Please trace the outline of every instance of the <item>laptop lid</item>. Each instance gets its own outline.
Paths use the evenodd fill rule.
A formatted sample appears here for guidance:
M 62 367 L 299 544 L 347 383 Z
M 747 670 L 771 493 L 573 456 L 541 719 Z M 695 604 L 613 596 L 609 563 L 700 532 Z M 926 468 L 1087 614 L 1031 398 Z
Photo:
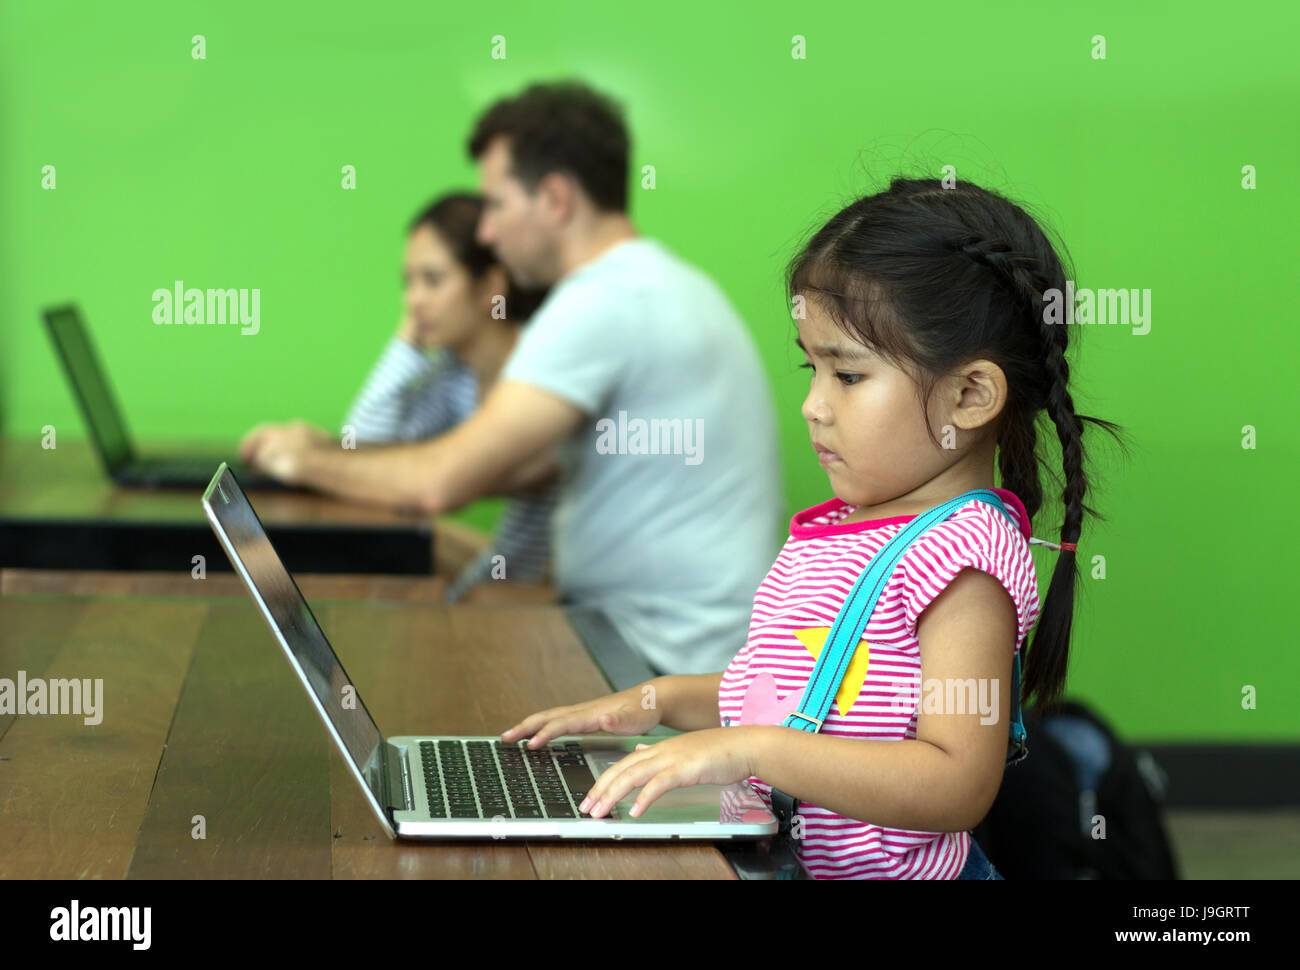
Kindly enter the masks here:
M 131 463 L 135 457 L 128 430 L 122 418 L 104 372 L 76 306 L 70 304 L 46 310 L 43 315 L 47 328 L 56 347 L 85 419 L 94 445 L 110 474 Z
M 213 529 L 237 573 L 242 578 L 349 767 L 390 835 L 395 835 L 385 812 L 384 739 L 292 578 L 280 560 L 248 500 L 225 462 L 220 464 L 201 501 Z

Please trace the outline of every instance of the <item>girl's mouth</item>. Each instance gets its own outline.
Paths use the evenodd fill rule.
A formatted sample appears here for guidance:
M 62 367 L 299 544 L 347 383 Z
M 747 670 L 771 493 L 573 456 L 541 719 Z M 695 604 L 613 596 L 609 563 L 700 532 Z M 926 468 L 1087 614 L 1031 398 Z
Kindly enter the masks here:
M 815 445 L 820 464 L 825 467 L 838 462 L 843 462 L 839 455 L 819 445 Z

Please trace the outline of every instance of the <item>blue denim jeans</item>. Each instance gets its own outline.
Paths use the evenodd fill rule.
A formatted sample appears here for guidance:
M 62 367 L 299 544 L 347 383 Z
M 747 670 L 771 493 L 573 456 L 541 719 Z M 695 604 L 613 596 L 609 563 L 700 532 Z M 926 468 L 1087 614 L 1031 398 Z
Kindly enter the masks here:
M 980 848 L 973 836 L 970 842 L 970 849 L 966 863 L 963 869 L 956 878 L 967 880 L 1002 880 L 1003 878 L 996 870 Z

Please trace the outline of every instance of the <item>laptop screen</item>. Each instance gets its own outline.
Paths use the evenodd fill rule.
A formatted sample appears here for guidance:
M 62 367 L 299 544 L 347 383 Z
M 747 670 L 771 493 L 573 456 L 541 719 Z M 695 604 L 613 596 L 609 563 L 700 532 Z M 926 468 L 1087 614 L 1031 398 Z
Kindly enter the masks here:
M 103 370 L 78 312 L 72 305 L 46 311 L 43 317 L 58 350 L 89 428 L 92 439 L 104 462 L 111 472 L 131 462 L 134 457 L 128 432 L 119 412 Z
M 342 748 L 365 784 L 382 804 L 384 796 L 379 768 L 383 738 L 293 579 L 283 565 L 240 486 L 224 462 L 203 495 L 203 505 L 236 571 L 240 573 L 290 660 Z

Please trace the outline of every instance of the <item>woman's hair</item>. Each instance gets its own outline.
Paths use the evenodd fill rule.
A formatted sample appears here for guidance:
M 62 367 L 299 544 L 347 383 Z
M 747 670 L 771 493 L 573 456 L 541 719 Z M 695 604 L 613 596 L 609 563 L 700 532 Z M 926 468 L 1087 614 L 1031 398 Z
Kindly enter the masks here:
M 454 257 L 466 270 L 474 280 L 479 280 L 492 267 L 500 263 L 491 248 L 480 245 L 476 239 L 476 233 L 483 207 L 482 197 L 469 193 L 452 193 L 440 197 L 415 216 L 408 229 L 408 235 L 424 225 L 430 227 L 449 249 Z M 540 305 L 547 293 L 547 289 L 528 289 L 518 286 L 507 272 L 506 311 L 508 320 L 515 323 L 524 323 Z
M 1118 425 L 1074 412 L 1066 351 L 1071 328 L 1047 321 L 1044 310 L 1047 289 L 1065 293 L 1067 274 L 1062 261 L 1038 224 L 1015 203 L 966 181 L 945 189 L 939 180 L 896 178 L 886 190 L 853 202 L 828 221 L 790 263 L 786 282 L 788 295 L 814 297 L 844 332 L 916 375 L 923 408 L 938 380 L 972 359 L 986 358 L 1006 373 L 1008 399 L 995 427 L 1002 485 L 1022 500 L 1031 520 L 1043 503 L 1036 423 L 1043 411 L 1054 427 L 1062 448 L 1064 517 L 1060 541 L 1078 542 L 1084 514 L 1101 517 L 1083 501 L 1089 489 L 1082 435 L 1084 421 L 1102 426 L 1118 438 Z M 1078 571 L 1074 552 L 1060 551 L 1026 663 L 1022 697 L 1046 709 L 1059 700 L 1064 685 Z

